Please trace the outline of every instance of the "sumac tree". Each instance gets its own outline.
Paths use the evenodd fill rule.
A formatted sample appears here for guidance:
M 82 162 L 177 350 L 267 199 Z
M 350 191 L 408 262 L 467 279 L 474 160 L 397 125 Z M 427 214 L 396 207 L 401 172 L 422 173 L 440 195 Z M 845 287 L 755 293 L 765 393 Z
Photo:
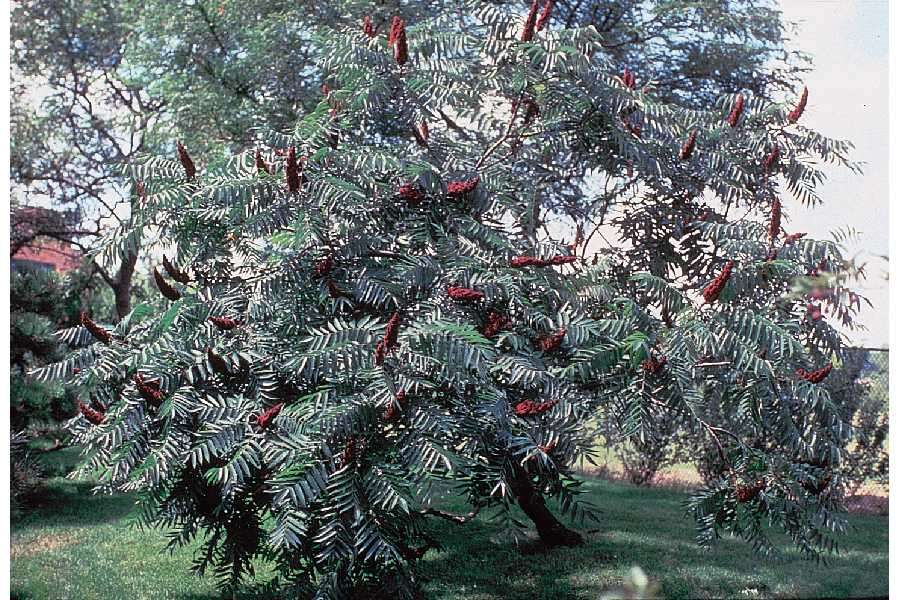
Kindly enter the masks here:
M 483 2 L 465 2 L 462 20 L 455 8 L 373 33 L 363 20 L 348 28 L 321 27 L 314 37 L 329 91 L 291 130 L 262 135 L 254 147 L 213 169 L 186 159 L 192 148 L 135 162 L 129 173 L 145 185 L 140 217 L 161 224 L 170 270 L 158 270 L 161 292 L 171 301 L 164 313 L 129 317 L 113 327 L 90 321 L 61 335 L 76 348 L 68 359 L 40 372 L 93 387 L 92 406 L 71 424 L 87 455 L 84 469 L 101 475 L 101 490 L 142 490 L 145 521 L 171 530 L 173 547 L 202 536 L 197 570 L 213 567 L 230 587 L 251 571 L 253 558 L 269 557 L 298 595 L 357 595 L 376 589 L 403 596 L 414 594 L 414 561 L 439 542 L 428 534 L 429 518 L 449 518 L 461 524 L 488 508 L 518 530 L 515 506 L 527 514 L 546 545 L 577 545 L 583 536 L 559 520 L 548 501 L 576 522 L 597 512 L 581 499 L 573 465 L 592 450 L 597 420 L 614 414 L 632 435 L 646 414 L 668 414 L 714 445 L 723 461 L 722 475 L 691 500 L 704 543 L 723 530 L 743 535 L 760 548 L 768 547 L 762 522 L 770 519 L 812 557 L 831 547 L 838 503 L 822 483 L 839 461 L 851 430 L 823 387 L 796 374 L 821 368 L 844 350 L 828 319 L 811 320 L 796 285 L 845 267 L 836 243 L 768 234 L 772 202 L 815 202 L 816 160 L 845 161 L 847 147 L 787 120 L 792 107 L 745 95 L 738 116 L 731 94 L 709 109 L 685 109 L 621 77 L 594 26 L 562 28 Z M 609 184 L 602 202 L 586 195 L 579 202 L 581 220 L 559 240 L 547 227 L 556 183 L 600 177 Z M 448 488 L 470 501 L 470 515 L 447 515 L 434 500 Z M 610 223 L 620 242 L 606 249 L 586 244 Z M 846 289 L 832 286 L 833 310 L 853 312 Z M 777 142 L 781 159 L 764 170 L 761 162 Z M 695 146 L 687 157 L 680 150 L 693 131 Z

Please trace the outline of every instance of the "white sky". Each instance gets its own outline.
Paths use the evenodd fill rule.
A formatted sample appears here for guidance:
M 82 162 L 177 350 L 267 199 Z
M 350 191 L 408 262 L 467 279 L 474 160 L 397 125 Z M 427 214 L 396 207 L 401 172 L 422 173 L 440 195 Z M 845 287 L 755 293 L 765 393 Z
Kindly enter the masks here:
M 802 118 L 803 123 L 827 136 L 852 141 L 856 147 L 851 159 L 866 163 L 861 177 L 837 168 L 825 168 L 829 178 L 819 190 L 825 204 L 810 210 L 804 209 L 797 203 L 784 202 L 791 218 L 789 231 L 808 231 L 813 237 L 824 238 L 832 230 L 849 225 L 863 235 L 848 251 L 849 255 L 867 264 L 868 279 L 859 285 L 861 291 L 874 305 L 874 309 L 865 308 L 860 320 L 869 330 L 849 333 L 851 341 L 861 345 L 879 347 L 888 345 L 888 262 L 879 256 L 888 256 L 888 154 L 889 140 L 888 117 L 888 69 L 889 47 L 888 0 L 780 0 L 785 18 L 800 25 L 793 46 L 812 55 L 813 71 L 806 76 L 806 83 L 810 91 L 808 107 Z

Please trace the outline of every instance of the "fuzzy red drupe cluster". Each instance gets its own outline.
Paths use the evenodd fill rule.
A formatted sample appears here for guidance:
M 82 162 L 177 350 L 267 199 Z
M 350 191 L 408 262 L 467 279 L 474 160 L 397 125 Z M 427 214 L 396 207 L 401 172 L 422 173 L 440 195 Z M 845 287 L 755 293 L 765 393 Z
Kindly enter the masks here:
M 491 338 L 504 328 L 509 326 L 511 323 L 510 319 L 506 316 L 496 311 L 491 311 L 487 317 L 487 321 L 482 330 L 483 335 L 488 338 Z
M 388 321 L 384 335 L 381 341 L 377 344 L 375 352 L 375 365 L 381 365 L 388 353 L 396 347 L 397 343 L 397 337 L 399 332 L 400 318 L 399 313 L 395 312 Z
M 737 126 L 744 109 L 745 99 L 743 95 L 739 93 L 736 97 L 731 111 L 725 121 L 733 128 Z
M 91 334 L 94 338 L 106 344 L 111 343 L 111 336 L 108 331 L 98 325 L 88 317 L 87 313 L 83 311 L 81 314 L 81 323 Z
M 408 47 L 405 28 L 405 21 L 397 16 L 393 16 L 388 38 L 388 46 L 394 48 L 394 57 L 398 65 L 402 66 L 408 61 Z
M 95 425 L 101 425 L 105 420 L 105 416 L 102 412 L 95 410 L 81 402 L 79 402 L 78 407 L 82 415 L 90 422 Z
M 334 261 L 332 256 L 328 255 L 322 259 L 317 262 L 313 269 L 314 275 L 318 277 L 322 277 L 330 274 L 332 270 L 334 265 Z
M 473 178 L 466 180 L 453 181 L 448 184 L 447 193 L 452 196 L 462 196 L 475 190 L 479 182 L 480 177 L 476 175 Z
M 654 375 L 658 374 L 664 368 L 667 363 L 667 357 L 662 356 L 658 359 L 652 357 L 645 359 L 642 363 L 642 367 L 644 371 Z
M 169 261 L 164 254 L 162 261 L 164 268 L 171 278 L 182 284 L 186 284 L 189 283 L 190 279 L 189 275 L 176 267 Z
M 548 352 L 559 348 L 566 334 L 566 330 L 561 328 L 555 333 L 542 336 L 538 341 L 538 345 L 543 352 Z
M 158 289 L 164 297 L 172 301 L 178 301 L 181 297 L 180 292 L 165 280 L 154 266 L 152 273 Z
M 295 146 L 288 147 L 288 150 L 285 159 L 285 178 L 288 189 L 292 194 L 300 192 L 301 184 L 301 179 L 299 165 L 296 156 Z
M 470 288 L 452 286 L 447 289 L 448 294 L 452 299 L 462 301 L 476 301 L 484 298 L 484 293 L 480 291 Z
M 183 144 L 179 140 L 176 144 L 179 160 L 184 170 L 186 178 L 190 180 L 194 179 L 196 172 L 196 168 L 194 163 Z
M 239 325 L 239 321 L 229 317 L 210 316 L 208 320 L 212 323 L 219 329 L 223 331 L 227 331 L 231 330 L 235 328 Z
M 160 382 L 157 380 L 146 380 L 140 373 L 136 373 L 133 377 L 133 381 L 139 393 L 144 400 L 154 406 L 159 406 L 163 399 L 164 395 L 160 389 Z
M 808 90 L 806 86 L 804 86 L 803 91 L 798 103 L 788 116 L 788 121 L 791 123 L 796 123 L 800 118 L 804 112 L 808 101 Z
M 711 304 L 716 301 L 727 283 L 734 266 L 734 261 L 727 261 L 722 270 L 710 284 L 703 290 L 703 296 L 706 302 Z
M 515 405 L 514 410 L 515 414 L 519 416 L 531 416 L 541 414 L 546 412 L 553 408 L 558 402 L 558 400 L 549 400 L 551 401 L 538 402 L 530 400 L 525 400 Z
M 801 379 L 811 383 L 817 384 L 824 380 L 833 369 L 833 365 L 829 364 L 821 368 L 811 371 L 807 371 L 799 367 L 796 371 L 797 376 Z
M 695 146 L 698 133 L 697 130 L 693 130 L 686 141 L 683 145 L 679 153 L 679 160 L 683 161 L 688 159 L 692 156 Z
M 397 189 L 397 194 L 400 198 L 405 200 L 410 204 L 416 204 L 423 200 L 425 196 L 421 189 L 417 185 L 410 183 L 404 183 Z
M 773 201 L 771 210 L 770 219 L 768 230 L 768 236 L 770 241 L 774 241 L 779 235 L 781 227 L 781 208 L 782 208 L 780 199 L 776 197 Z
M 370 16 L 365 16 L 363 26 L 363 30 L 364 34 L 371 38 L 375 37 L 377 33 Z
M 259 427 L 265 430 L 271 422 L 280 412 L 284 405 L 284 403 L 278 403 L 259 414 L 256 418 L 256 422 Z
M 571 255 L 557 255 L 547 259 L 542 259 L 530 256 L 521 256 L 511 259 L 509 265 L 514 268 L 519 268 L 531 266 L 543 267 L 548 266 L 558 266 L 573 263 L 577 261 L 577 256 Z

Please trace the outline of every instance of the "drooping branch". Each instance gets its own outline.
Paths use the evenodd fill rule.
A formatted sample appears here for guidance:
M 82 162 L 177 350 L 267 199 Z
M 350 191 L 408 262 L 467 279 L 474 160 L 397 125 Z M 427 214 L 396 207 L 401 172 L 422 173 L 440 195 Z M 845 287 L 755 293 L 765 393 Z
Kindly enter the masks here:
M 459 524 L 464 524 L 475 518 L 479 513 L 482 507 L 478 505 L 474 510 L 464 515 L 458 515 L 432 508 L 428 508 L 418 511 L 420 515 L 435 516 Z

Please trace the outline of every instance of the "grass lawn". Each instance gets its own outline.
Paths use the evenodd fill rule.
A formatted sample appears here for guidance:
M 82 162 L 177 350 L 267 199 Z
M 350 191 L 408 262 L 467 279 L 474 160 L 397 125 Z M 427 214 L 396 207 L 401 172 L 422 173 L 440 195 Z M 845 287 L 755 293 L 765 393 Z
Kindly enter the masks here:
M 445 551 L 429 551 L 418 567 L 419 576 L 428 598 L 442 599 L 547 598 L 596 598 L 601 591 L 620 582 L 632 565 L 639 565 L 659 586 L 659 594 L 667 598 L 842 597 L 883 596 L 888 592 L 888 517 L 851 515 L 852 530 L 841 542 L 842 553 L 823 566 L 804 560 L 789 550 L 779 559 L 760 559 L 741 541 L 725 539 L 710 553 L 696 547 L 692 521 L 685 516 L 681 503 L 686 493 L 662 488 L 644 488 L 594 479 L 584 485 L 603 513 L 601 522 L 582 547 L 528 555 L 516 549 L 501 528 L 484 516 L 463 526 L 441 521 L 432 525 L 432 534 L 446 542 Z M 90 483 L 52 478 L 35 509 L 12 522 L 11 579 L 13 599 L 99 599 L 218 598 L 212 578 L 197 578 L 188 573 L 192 555 L 190 548 L 171 555 L 165 551 L 164 534 L 129 527 L 133 496 L 98 497 L 90 495 Z M 45 455 L 62 474 L 73 457 L 69 449 Z M 273 575 L 264 566 L 257 575 L 262 582 Z

